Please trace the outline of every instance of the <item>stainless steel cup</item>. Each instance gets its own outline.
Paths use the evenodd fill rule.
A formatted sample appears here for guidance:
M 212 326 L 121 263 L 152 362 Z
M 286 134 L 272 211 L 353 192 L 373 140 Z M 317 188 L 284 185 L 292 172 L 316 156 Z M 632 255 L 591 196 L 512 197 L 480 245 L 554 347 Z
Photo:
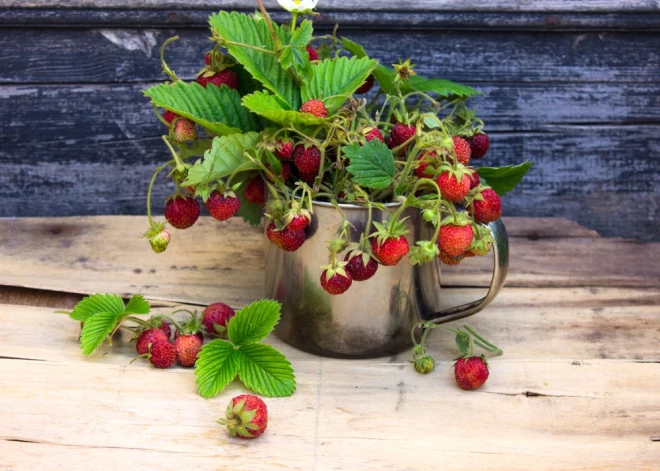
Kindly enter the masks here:
M 266 297 L 282 303 L 281 319 L 275 330 L 276 335 L 288 343 L 304 351 L 324 356 L 346 358 L 365 358 L 396 354 L 411 347 L 411 327 L 419 320 L 441 323 L 469 316 L 486 307 L 494 298 L 504 284 L 508 265 L 508 237 L 503 223 L 499 220 L 490 225 L 494 238 L 494 270 L 488 294 L 478 301 L 444 310 L 439 310 L 443 294 L 441 288 L 441 261 L 412 267 L 407 256 L 395 267 L 380 266 L 374 277 L 364 282 L 354 282 L 346 293 L 334 296 L 325 292 L 320 285 L 321 266 L 328 264 L 327 241 L 338 235 L 342 222 L 341 214 L 330 204 L 316 202 L 314 206 L 313 218 L 307 230 L 307 239 L 303 246 L 295 252 L 285 252 L 266 241 Z M 406 236 L 411 248 L 417 240 L 431 240 L 434 227 L 424 222 L 414 208 L 404 211 L 409 232 Z M 350 236 L 357 242 L 366 225 L 368 211 L 360 206 L 341 204 L 346 219 L 355 227 Z M 379 222 L 388 218 L 398 207 L 400 203 L 390 203 L 385 211 L 374 210 L 373 220 Z

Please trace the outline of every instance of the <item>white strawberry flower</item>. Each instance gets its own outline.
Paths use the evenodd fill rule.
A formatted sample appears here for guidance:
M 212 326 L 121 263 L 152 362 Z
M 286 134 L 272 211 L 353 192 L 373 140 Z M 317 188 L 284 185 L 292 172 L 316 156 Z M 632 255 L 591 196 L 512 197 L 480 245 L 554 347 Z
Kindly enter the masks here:
M 278 0 L 279 5 L 286 10 L 293 13 L 311 13 L 316 6 L 319 0 Z

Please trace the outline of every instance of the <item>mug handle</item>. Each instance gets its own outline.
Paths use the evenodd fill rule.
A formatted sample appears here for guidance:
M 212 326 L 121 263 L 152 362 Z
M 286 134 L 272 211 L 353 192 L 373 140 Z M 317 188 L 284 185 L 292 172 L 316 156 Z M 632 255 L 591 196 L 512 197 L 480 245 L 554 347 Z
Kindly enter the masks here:
M 489 224 L 494 240 L 493 248 L 494 260 L 494 268 L 489 290 L 484 297 L 476 301 L 430 314 L 424 321 L 436 323 L 443 323 L 456 320 L 470 316 L 480 311 L 490 304 L 499 292 L 503 286 L 507 275 L 509 258 L 508 241 L 508 235 L 505 227 L 501 219 L 499 219 Z

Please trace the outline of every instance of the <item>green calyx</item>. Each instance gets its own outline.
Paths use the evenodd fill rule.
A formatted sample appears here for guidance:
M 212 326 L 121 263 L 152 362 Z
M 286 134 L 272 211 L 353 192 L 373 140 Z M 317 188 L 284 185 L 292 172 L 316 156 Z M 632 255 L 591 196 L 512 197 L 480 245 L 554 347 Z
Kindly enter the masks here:
M 338 274 L 343 277 L 348 278 L 347 273 L 345 269 L 347 262 L 340 262 L 335 259 L 331 264 L 321 267 L 325 272 L 326 280 L 330 280 L 334 275 Z
M 464 226 L 472 224 L 472 221 L 468 213 L 464 211 L 456 212 L 456 215 L 451 215 L 447 216 L 441 220 L 440 225 L 443 226 L 447 225 L 460 226 Z
M 376 232 L 372 233 L 370 237 L 376 237 L 379 244 L 381 244 L 388 239 L 397 239 L 409 232 L 406 228 L 405 222 L 407 218 L 398 221 L 396 218 L 392 218 L 384 223 L 386 224 L 373 221 L 373 225 L 377 228 Z
M 413 265 L 427 263 L 432 261 L 439 256 L 440 252 L 438 245 L 433 241 L 416 241 L 416 246 L 411 249 L 411 261 Z
M 233 406 L 231 401 L 227 407 L 225 419 L 219 419 L 217 422 L 222 425 L 226 426 L 232 437 L 239 435 L 243 437 L 251 437 L 252 435 L 249 430 L 255 431 L 258 430 L 258 425 L 251 423 L 256 414 L 256 410 L 246 410 L 245 407 L 246 400 L 244 399 Z

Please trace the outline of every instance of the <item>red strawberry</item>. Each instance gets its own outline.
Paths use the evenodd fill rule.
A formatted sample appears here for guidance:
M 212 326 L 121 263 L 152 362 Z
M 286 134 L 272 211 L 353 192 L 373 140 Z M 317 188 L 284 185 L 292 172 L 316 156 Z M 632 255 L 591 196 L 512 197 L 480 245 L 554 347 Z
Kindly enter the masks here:
M 332 295 L 338 295 L 343 293 L 349 289 L 352 283 L 352 278 L 350 274 L 342 268 L 334 270 L 332 268 L 328 268 L 322 272 L 320 279 L 321 287 L 327 292 Z
M 218 72 L 213 75 L 208 77 L 201 75 L 197 77 L 197 82 L 204 87 L 205 87 L 210 83 L 220 87 L 223 85 L 227 85 L 229 88 L 236 89 L 238 88 L 239 81 L 238 76 L 235 72 L 229 69 L 225 69 L 219 72 Z
M 153 328 L 144 331 L 140 334 L 136 342 L 136 350 L 139 355 L 143 355 L 149 353 L 149 345 L 155 344 L 159 342 L 169 342 L 169 336 L 162 330 L 158 328 Z
M 311 45 L 307 45 L 306 48 L 309 58 L 310 61 L 314 61 L 319 60 L 319 55 L 315 48 L 314 49 Z
M 471 149 L 472 158 L 476 159 L 480 159 L 485 156 L 488 151 L 489 147 L 489 136 L 485 133 L 477 133 L 472 136 L 468 141 Z
M 378 128 L 366 128 L 363 130 L 363 134 L 367 142 L 369 142 L 375 139 L 376 139 L 384 143 L 384 138 L 382 134 Z
M 172 366 L 176 360 L 176 352 L 174 346 L 168 341 L 161 341 L 153 344 L 148 354 L 148 358 L 150 362 L 154 367 L 163 369 Z
M 169 224 L 178 229 L 186 229 L 195 224 L 200 215 L 200 208 L 199 204 L 193 197 L 181 197 L 175 196 L 167 200 L 164 211 L 164 215 Z
M 248 179 L 244 193 L 245 199 L 250 202 L 259 206 L 265 206 L 265 184 L 261 176 L 257 175 L 252 177 Z
M 207 52 L 205 56 L 205 63 L 206 65 L 210 65 L 212 52 Z
M 287 228 L 277 231 L 275 223 L 271 222 L 267 228 L 267 238 L 276 246 L 283 250 L 291 252 L 295 251 L 301 247 L 305 241 L 306 235 L 304 230 L 295 231 Z
M 166 334 L 168 342 L 171 335 L 171 326 L 163 321 L 161 321 L 159 326 L 157 328 L 161 330 Z
M 163 116 L 163 118 L 166 122 L 171 123 L 178 117 L 178 114 L 174 113 L 174 112 L 169 110 L 165 110 L 162 116 Z
M 226 326 L 227 322 L 235 315 L 235 311 L 231 307 L 226 304 L 218 302 L 219 303 L 214 303 L 208 306 L 204 309 L 202 323 L 205 327 L 208 333 L 217 334 L 224 334 L 223 330 Z M 221 327 L 220 332 L 216 327 L 216 325 Z
M 213 191 L 206 202 L 206 207 L 212 217 L 220 221 L 224 221 L 230 218 L 236 214 L 240 207 L 240 201 L 238 198 L 231 196 L 226 196 L 217 191 Z
M 478 222 L 487 223 L 497 220 L 501 215 L 502 211 L 502 207 L 500 198 L 495 191 L 490 188 L 486 188 L 479 193 L 483 199 L 475 199 L 472 206 L 474 219 Z
M 437 159 L 437 155 L 432 152 L 423 152 L 417 159 L 419 162 L 418 166 L 415 169 L 415 175 L 419 178 L 433 178 L 433 171 L 426 172 L 427 169 L 431 160 Z
M 321 154 L 318 148 L 313 146 L 306 148 L 303 144 L 296 146 L 293 152 L 294 163 L 301 175 L 305 175 L 307 177 L 318 175 L 321 163 Z
M 296 231 L 300 231 L 305 229 L 310 223 L 310 219 L 304 215 L 298 214 L 293 217 L 289 223 L 288 221 L 287 227 L 289 230 Z
M 267 407 L 263 400 L 256 396 L 252 395 L 239 395 L 231 400 L 227 407 L 225 419 L 218 420 L 218 423 L 227 427 L 232 437 L 247 439 L 253 439 L 263 434 L 267 427 L 268 419 L 268 414 Z
M 176 120 L 172 134 L 175 140 L 181 142 L 191 141 L 197 138 L 197 133 L 195 125 L 191 120 L 181 118 Z
M 372 251 L 382 265 L 389 266 L 397 265 L 401 259 L 409 252 L 409 246 L 408 242 L 404 236 L 400 236 L 396 237 L 390 237 L 379 243 L 378 238 L 371 238 Z
M 281 164 L 282 170 L 279 176 L 283 181 L 287 180 L 292 176 L 293 172 L 293 165 L 289 162 L 282 162 Z M 275 182 L 275 178 L 269 173 L 266 173 L 267 178 L 272 182 Z M 267 168 L 274 173 L 274 171 L 269 167 Z
M 313 99 L 306 102 L 300 107 L 299 112 L 309 114 L 321 118 L 325 118 L 328 116 L 328 112 L 324 104 L 321 100 Z
M 471 190 L 478 187 L 480 184 L 480 179 L 478 174 L 476 171 L 471 175 L 470 190 Z
M 194 366 L 203 343 L 197 335 L 193 334 L 186 334 L 184 335 L 180 335 L 174 339 L 174 347 L 176 351 L 176 358 L 179 365 L 186 367 L 190 367 Z
M 444 252 L 440 251 L 439 258 L 442 263 L 449 265 L 457 265 L 465 258 L 465 254 L 462 254 L 456 257 L 450 255 Z
M 275 155 L 280 159 L 286 160 L 287 159 L 291 159 L 294 147 L 292 141 L 287 139 L 279 140 L 276 146 L 275 151 Z
M 199 340 L 203 342 L 204 338 L 204 333 L 200 330 L 195 331 L 197 332 L 191 332 L 184 335 L 192 335 L 196 336 Z M 174 338 L 175 340 L 179 337 L 185 334 L 183 334 L 176 330 L 175 329 Z
M 470 159 L 471 153 L 471 149 L 469 143 L 464 139 L 455 135 L 453 138 L 453 148 L 456 155 L 457 160 L 464 165 L 468 165 Z
M 455 202 L 459 202 L 463 200 L 469 192 L 471 180 L 469 174 L 462 174 L 459 180 L 455 174 L 453 174 L 449 171 L 444 171 L 439 176 L 436 182 L 441 191 L 442 197 L 448 201 Z
M 408 125 L 400 123 L 397 123 L 392 130 L 387 144 L 390 149 L 400 146 L 411 138 L 416 134 L 416 127 L 413 125 Z
M 369 257 L 367 264 L 365 266 L 362 252 L 354 255 L 348 253 L 343 260 L 347 262 L 345 269 L 351 276 L 354 281 L 364 281 L 369 279 L 374 276 L 378 268 L 378 264 L 373 257 Z
M 455 378 L 458 386 L 465 390 L 474 390 L 479 388 L 485 383 L 489 376 L 489 372 L 488 365 L 484 357 L 473 356 L 459 358 L 454 365 Z
M 370 74 L 365 81 L 355 92 L 357 94 L 361 94 L 366 93 L 371 90 L 374 84 L 374 76 Z
M 468 224 L 464 225 L 457 225 L 449 223 L 441 226 L 438 239 L 438 245 L 441 251 L 453 257 L 456 257 L 464 253 L 470 246 L 474 236 L 472 226 Z

